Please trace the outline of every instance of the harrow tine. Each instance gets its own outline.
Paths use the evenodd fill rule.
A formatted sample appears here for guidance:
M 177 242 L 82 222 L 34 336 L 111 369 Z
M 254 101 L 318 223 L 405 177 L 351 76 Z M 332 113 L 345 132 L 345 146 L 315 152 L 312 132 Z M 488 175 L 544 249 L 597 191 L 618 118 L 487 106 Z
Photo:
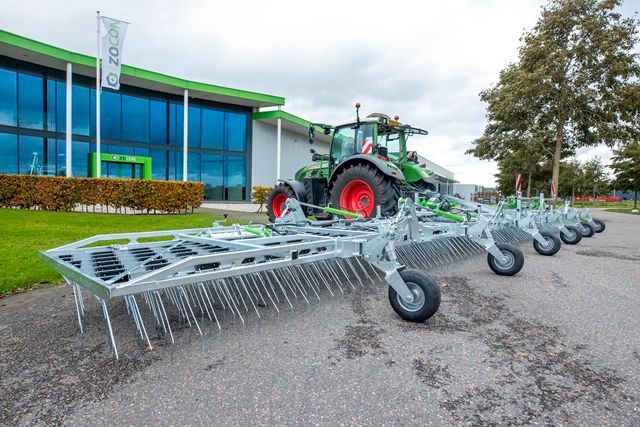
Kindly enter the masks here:
M 208 304 L 219 330 L 221 330 L 221 327 L 216 314 L 215 311 L 212 301 L 213 301 L 213 297 L 211 295 L 211 298 L 207 289 L 202 282 L 199 285 L 201 290 L 206 298 Z M 211 322 L 211 317 L 209 317 L 209 318 Z
M 185 292 L 184 287 L 181 286 L 177 289 L 179 289 L 182 294 L 182 295 L 191 315 L 200 335 L 202 335 L 202 330 L 201 332 L 200 326 L 194 314 L 191 306 L 189 303 L 186 291 Z
M 229 287 L 226 281 L 221 279 L 220 283 L 222 284 L 222 288 L 221 289 L 225 292 L 227 296 L 227 300 L 230 301 L 230 307 L 233 306 L 232 310 L 231 310 L 234 315 L 236 315 L 237 314 L 241 321 L 244 326 L 245 321 L 243 317 L 240 312 L 238 305 L 231 294 Z
M 317 275 L 316 277 L 317 277 L 322 280 L 323 283 L 327 289 L 330 289 L 330 285 L 326 279 L 324 275 L 322 275 L 316 263 L 312 263 L 311 266 L 315 271 Z M 344 294 L 344 290 L 340 284 L 340 280 L 338 280 L 336 275 L 336 284 L 340 290 L 342 294 Z M 344 270 L 340 265 L 338 261 L 336 261 L 345 276 L 353 288 L 353 286 L 344 271 Z M 326 266 L 326 262 L 322 261 L 324 266 Z
M 167 315 L 164 305 L 162 301 L 161 296 L 159 291 L 155 291 L 154 293 L 159 307 L 161 310 L 162 318 L 163 318 L 166 325 L 165 334 L 168 330 L 170 336 L 171 342 L 175 344 L 175 342 L 170 325 L 168 316 Z
M 293 309 L 293 305 L 292 305 L 290 300 L 287 294 L 282 285 L 278 279 L 276 275 L 274 270 L 270 270 L 269 273 L 271 273 L 273 276 L 276 282 L 280 288 L 289 305 L 291 309 Z
M 257 276 L 262 286 L 270 300 L 272 304 L 276 310 L 279 315 L 280 311 L 276 303 L 267 289 L 266 285 L 260 273 L 254 273 L 254 277 Z M 279 302 L 279 300 L 277 300 L 277 295 L 274 291 L 274 297 L 275 295 L 277 301 Z M 255 284 L 255 278 L 253 278 L 254 282 Z
M 298 279 L 299 284 L 300 283 L 307 283 L 309 287 L 317 297 L 318 301 L 320 301 L 320 297 L 318 293 L 314 284 L 309 281 L 305 281 L 301 274 L 302 268 L 299 266 L 295 266 L 295 273 Z

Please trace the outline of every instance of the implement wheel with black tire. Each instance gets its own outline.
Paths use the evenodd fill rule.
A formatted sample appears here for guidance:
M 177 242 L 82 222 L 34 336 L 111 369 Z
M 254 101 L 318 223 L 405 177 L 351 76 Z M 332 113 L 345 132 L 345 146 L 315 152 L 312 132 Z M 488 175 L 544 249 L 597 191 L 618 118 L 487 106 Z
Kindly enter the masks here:
M 438 310 L 440 304 L 441 296 L 440 289 L 435 280 L 428 275 L 418 270 L 408 269 L 400 272 L 401 277 L 413 295 L 413 301 L 409 302 L 402 299 L 400 295 L 390 286 L 388 292 L 389 302 L 396 313 L 405 320 L 413 322 L 422 322 L 433 316 Z
M 295 193 L 291 187 L 285 183 L 280 183 L 274 187 L 268 199 L 266 204 L 268 216 L 270 222 L 275 222 L 275 219 L 280 217 L 286 208 L 285 203 L 288 198 L 296 198 Z
M 567 234 L 561 232 L 560 237 L 563 242 L 567 244 L 574 245 L 580 242 L 582 238 L 582 234 L 578 228 L 573 226 L 566 226 L 569 233 Z
M 601 233 L 605 230 L 606 226 L 604 222 L 598 219 L 595 219 L 593 220 L 596 225 L 595 230 L 596 233 Z
M 534 248 L 539 254 L 547 256 L 551 256 L 555 254 L 559 251 L 561 246 L 561 242 L 559 238 L 555 235 L 551 233 L 545 232 L 540 233 L 545 240 L 546 244 L 542 244 L 534 239 L 533 244 Z
M 393 216 L 397 211 L 398 200 L 402 195 L 396 179 L 386 175 L 373 165 L 366 163 L 350 165 L 340 173 L 334 182 L 330 196 L 330 201 L 332 207 L 356 213 L 368 218 L 377 216 L 377 206 L 380 206 L 382 216 Z
M 511 245 L 503 243 L 496 243 L 496 245 L 501 251 L 506 259 L 502 260 L 498 260 L 489 252 L 487 260 L 492 271 L 498 275 L 511 276 L 515 275 L 522 269 L 524 262 L 524 255 L 520 249 Z
M 583 238 L 584 237 L 591 237 L 595 234 L 595 230 L 590 224 L 586 223 L 580 223 L 576 226 L 581 233 Z

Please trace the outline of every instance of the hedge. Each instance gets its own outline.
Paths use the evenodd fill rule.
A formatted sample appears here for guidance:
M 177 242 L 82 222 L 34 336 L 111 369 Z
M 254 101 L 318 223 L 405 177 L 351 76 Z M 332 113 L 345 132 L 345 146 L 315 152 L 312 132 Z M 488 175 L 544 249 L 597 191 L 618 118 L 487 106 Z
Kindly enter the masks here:
M 17 175 L 0 175 L 0 207 L 62 211 L 71 211 L 79 206 L 88 207 L 100 205 L 120 210 L 126 208 L 144 212 L 178 212 L 199 207 L 203 201 L 204 184 L 199 182 L 188 182 L 100 178 L 73 178 L 49 176 Z

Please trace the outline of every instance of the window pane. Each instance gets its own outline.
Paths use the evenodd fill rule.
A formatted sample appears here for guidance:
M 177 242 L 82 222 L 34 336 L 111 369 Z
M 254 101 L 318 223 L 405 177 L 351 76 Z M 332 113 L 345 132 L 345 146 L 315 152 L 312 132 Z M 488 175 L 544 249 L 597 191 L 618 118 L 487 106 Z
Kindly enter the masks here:
M 177 145 L 181 146 L 183 143 L 183 113 L 184 109 L 182 104 L 171 103 L 169 109 L 170 116 L 169 131 L 169 144 L 173 145 Z
M 135 147 L 134 150 L 134 155 L 139 156 L 149 157 L 149 155 L 150 149 L 148 148 Z
M 167 103 L 163 101 L 151 100 L 150 103 L 150 141 L 154 144 L 167 144 Z
M 169 180 L 176 180 L 181 181 L 183 177 L 182 170 L 183 172 L 183 155 L 181 151 L 169 151 Z
M 122 139 L 125 140 L 140 142 L 148 142 L 149 138 L 149 100 L 144 98 L 122 95 Z
M 55 131 L 56 129 L 56 81 L 49 79 L 47 81 L 47 130 L 51 131 Z
M 189 106 L 188 121 L 188 147 L 200 147 L 200 128 L 201 124 L 200 107 L 195 107 Z
M 45 160 L 44 151 L 43 138 L 30 136 L 19 136 L 19 173 L 24 174 L 31 174 L 32 170 L 35 175 L 41 174 L 42 167 Z
M 109 151 L 104 150 L 104 152 L 111 154 L 132 155 L 134 155 L 134 148 L 129 146 L 113 145 L 109 145 L 111 146 L 108 146 Z
M 205 194 L 204 198 L 207 200 L 224 200 L 223 173 L 223 156 L 219 155 L 202 154 L 202 164 L 201 179 L 205 184 Z
M 152 179 L 157 180 L 166 180 L 167 172 L 167 150 L 151 150 L 150 155 L 152 159 Z
M 12 134 L 0 133 L 0 173 L 10 174 L 14 174 L 18 173 L 18 151 L 17 136 Z
M 244 200 L 246 191 L 246 161 L 244 157 L 228 156 L 225 160 L 225 185 L 227 200 Z
M 57 140 L 57 148 L 56 152 L 57 164 L 57 176 L 66 176 L 66 140 Z
M 101 124 L 101 138 L 120 140 L 121 138 L 121 115 L 120 94 L 112 92 L 104 91 L 101 93 Z M 95 117 L 91 120 L 95 121 Z
M 56 83 L 56 120 L 57 124 L 56 128 L 57 132 L 66 132 L 66 83 L 58 81 Z
M 201 176 L 201 157 L 199 153 L 188 152 L 188 181 L 200 181 L 201 179 L 200 174 Z
M 87 177 L 89 170 L 89 144 L 85 142 L 73 141 L 72 144 L 72 176 L 77 177 Z
M 48 175 L 55 176 L 57 171 L 56 166 L 56 140 L 49 138 L 44 138 L 44 151 L 42 173 L 44 175 Z
M 238 151 L 246 151 L 246 136 L 247 138 L 246 127 L 247 117 L 245 114 L 231 113 L 226 112 L 225 115 L 225 143 L 227 150 Z
M 224 129 L 224 113 L 220 111 L 208 109 L 202 109 L 202 123 L 201 127 L 202 131 L 201 140 L 201 147 L 206 148 L 217 149 L 222 150 L 224 147 L 223 143 Z
M 15 72 L 0 68 L 0 125 L 15 126 L 17 125 L 17 81 L 16 72 Z
M 90 107 L 90 97 L 89 88 L 73 85 L 72 92 L 72 132 L 75 134 L 88 136 L 90 129 L 90 121 L 89 119 L 91 110 Z
M 19 73 L 18 76 L 18 83 L 19 87 L 18 94 L 19 123 L 20 127 L 42 130 L 44 126 L 43 83 L 42 77 Z

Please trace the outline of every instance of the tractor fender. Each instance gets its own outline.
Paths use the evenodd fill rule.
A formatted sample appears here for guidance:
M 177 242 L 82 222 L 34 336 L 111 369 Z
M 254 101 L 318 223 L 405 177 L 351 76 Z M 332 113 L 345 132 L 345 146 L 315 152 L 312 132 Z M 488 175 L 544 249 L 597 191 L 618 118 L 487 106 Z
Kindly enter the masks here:
M 403 181 L 405 181 L 405 178 L 401 170 L 389 161 L 386 161 L 376 156 L 370 155 L 361 155 L 352 156 L 340 163 L 334 170 L 329 180 L 330 186 L 333 186 L 333 183 L 338 175 L 346 168 L 354 164 L 363 163 L 368 163 L 374 166 L 384 174 L 396 179 Z
M 302 182 L 292 179 L 281 179 L 278 181 L 288 185 L 293 191 L 297 200 L 306 204 L 307 200 L 305 187 Z

